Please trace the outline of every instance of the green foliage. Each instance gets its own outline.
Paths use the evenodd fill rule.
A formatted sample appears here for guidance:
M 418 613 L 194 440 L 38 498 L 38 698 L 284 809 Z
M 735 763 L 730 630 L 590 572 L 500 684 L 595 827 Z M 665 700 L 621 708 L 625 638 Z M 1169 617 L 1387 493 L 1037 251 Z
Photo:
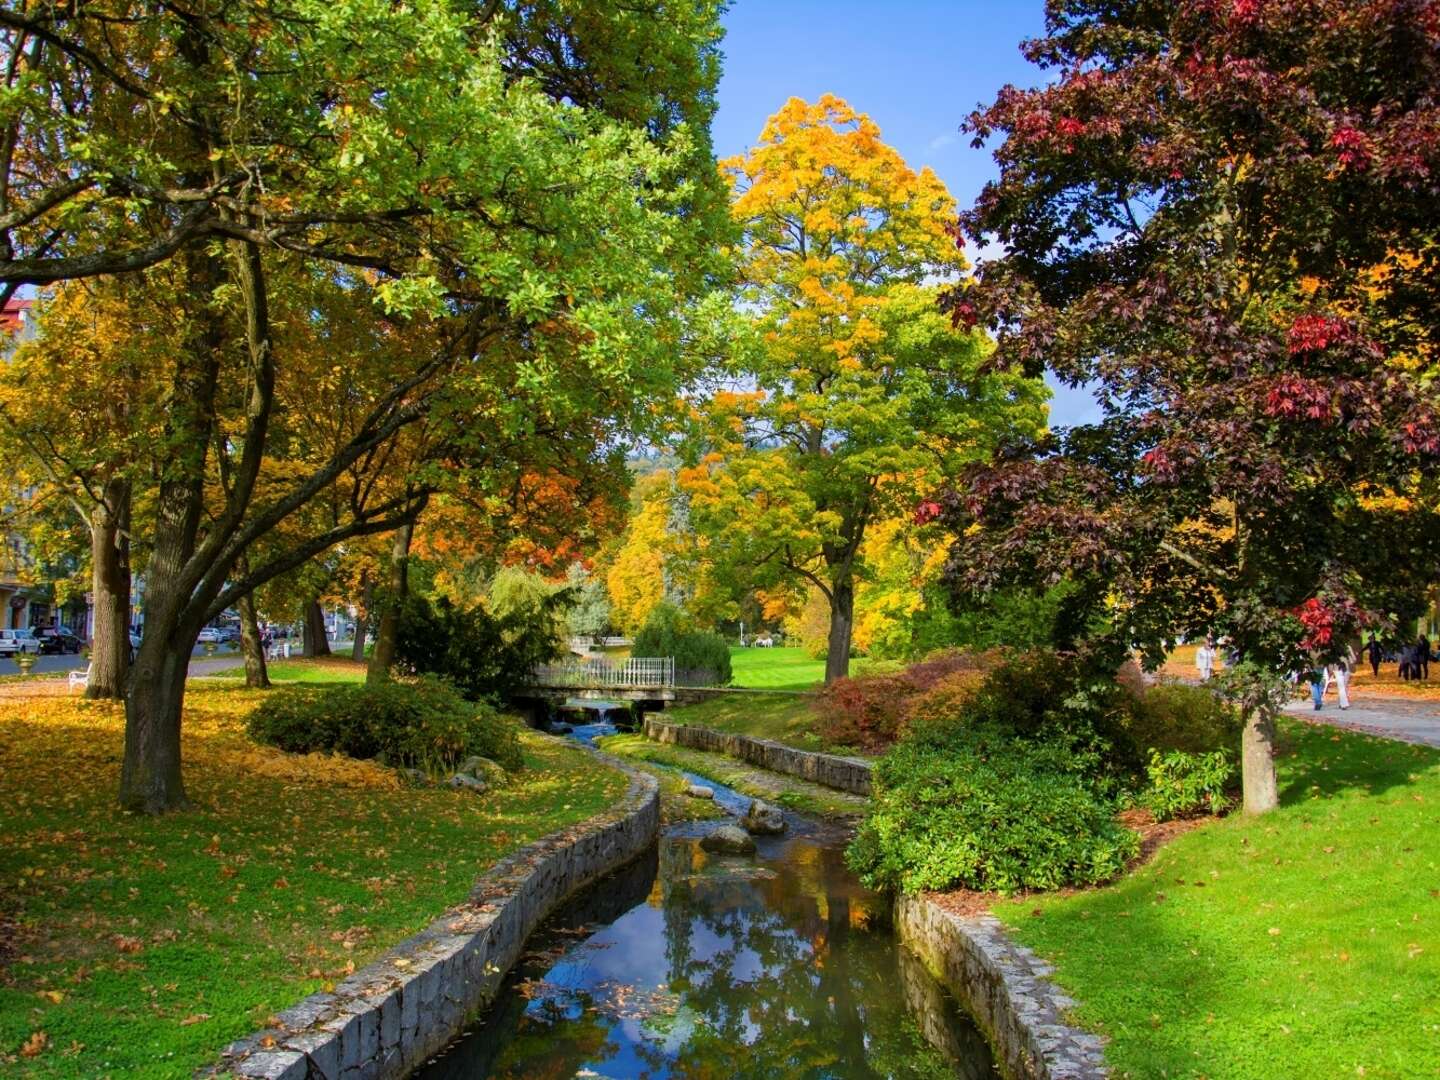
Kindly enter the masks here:
M 632 645 L 632 655 L 638 657 L 674 657 L 676 671 L 713 673 L 713 685 L 727 685 L 732 679 L 732 670 L 729 646 L 721 635 L 710 631 L 687 629 L 681 614 L 673 605 L 662 603 L 655 607 Z
M 1210 688 L 1179 683 L 1160 683 L 1145 689 L 1135 701 L 1128 724 L 1128 733 L 1132 745 L 1143 754 L 1152 750 L 1179 751 L 1194 755 L 1222 752 L 1232 759 L 1238 752 L 1243 719 L 1239 712 Z
M 1199 754 L 1176 750 L 1165 752 L 1151 749 L 1148 767 L 1149 785 L 1144 795 L 1144 803 L 1160 821 L 1203 813 L 1220 814 L 1228 807 L 1230 802 L 1224 791 L 1234 778 L 1235 769 L 1230 756 L 1220 751 Z
M 604 636 L 610 624 L 610 605 L 605 579 L 591 575 L 580 562 L 571 564 L 567 573 L 567 584 L 574 593 L 575 600 L 566 615 L 566 625 L 570 635 L 594 637 Z
M 848 854 L 852 865 L 872 885 L 914 890 L 958 886 L 1005 891 L 1095 883 L 1115 876 L 1137 849 L 1137 837 L 1114 820 L 1117 802 L 1141 769 L 1126 730 L 1132 709 L 1130 695 L 1112 679 L 1090 682 L 1078 661 L 1045 651 L 1006 658 L 977 681 L 969 670 L 947 670 L 909 706 L 904 736 L 880 761 L 875 774 L 876 792 L 866 819 Z
M 943 741 L 926 738 L 905 739 L 881 759 L 875 774 L 876 791 L 866 818 L 846 857 L 869 886 L 897 888 L 907 892 L 961 886 L 1005 892 L 1097 883 L 1115 876 L 1138 850 L 1138 837 L 1114 821 L 1114 806 L 1077 772 L 1068 746 L 1063 740 L 1025 740 L 992 725 L 954 727 Z
M 300 686 L 285 688 L 267 697 L 246 723 L 252 738 L 295 754 L 331 750 L 362 759 L 378 758 L 391 765 L 423 769 L 431 773 L 452 769 L 471 754 L 489 757 L 512 771 L 522 764 L 516 724 L 498 715 L 490 706 L 466 701 L 448 684 L 436 678 L 423 677 L 411 680 L 387 680 L 376 684 L 338 685 L 321 690 Z
M 401 670 L 443 676 L 469 698 L 505 700 L 537 665 L 550 661 L 561 651 L 559 618 L 570 594 L 568 590 L 522 595 L 517 591 L 506 593 L 505 613 L 497 615 L 481 606 L 462 608 L 443 597 L 433 601 L 412 596 L 401 615 L 396 644 L 396 663 Z
M 955 610 L 951 608 L 952 599 L 943 585 L 936 583 L 923 589 L 923 603 L 911 621 L 908 651 L 911 657 L 925 656 L 940 648 L 959 648 L 977 650 L 1004 648 L 1023 650 L 1038 649 L 1053 645 L 1054 632 L 1061 599 L 1069 587 L 1063 584 L 1038 593 L 1028 588 L 1004 589 L 988 595 L 981 604 Z

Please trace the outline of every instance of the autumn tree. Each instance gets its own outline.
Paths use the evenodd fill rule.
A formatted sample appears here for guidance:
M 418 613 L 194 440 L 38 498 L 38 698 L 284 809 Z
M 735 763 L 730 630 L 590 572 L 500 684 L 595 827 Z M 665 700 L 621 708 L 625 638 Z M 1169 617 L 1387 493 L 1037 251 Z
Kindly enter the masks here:
M 383 490 L 369 482 L 370 467 L 399 431 L 425 417 L 444 416 L 446 456 L 460 457 L 497 431 L 503 444 L 600 413 L 617 421 L 669 387 L 685 346 L 681 316 L 689 298 L 708 284 L 721 201 L 709 162 L 708 126 L 716 77 L 716 7 L 706 0 L 581 11 L 561 0 L 460 9 L 432 1 L 400 8 L 287 0 L 215 10 L 185 5 L 101 13 L 89 7 L 0 4 L 7 93 L 0 111 L 0 288 L 130 273 L 172 261 L 195 308 L 167 370 L 148 566 L 146 634 L 129 681 L 122 806 L 156 812 L 186 805 L 180 765 L 181 706 L 189 654 L 201 626 L 241 597 L 341 541 L 402 526 L 426 480 Z M 278 489 L 261 492 L 262 468 L 278 428 L 276 386 L 289 361 L 277 348 L 272 274 L 293 263 L 357 299 L 369 325 L 411 326 L 421 347 L 366 355 L 390 366 L 378 394 L 357 397 L 352 433 Z M 261 538 L 338 485 L 340 520 L 234 573 Z
M 1043 422 L 1042 388 L 1021 376 L 983 374 L 985 340 L 967 329 L 953 330 L 934 308 L 937 280 L 957 281 L 965 263 L 947 231 L 956 204 L 929 168 L 916 172 L 882 138 L 874 122 L 832 95 L 811 104 L 793 98 L 767 122 L 756 147 L 721 164 L 733 190 L 732 213 L 743 230 L 743 309 L 755 312 L 755 344 L 734 357 L 735 390 L 715 394 L 702 406 L 704 455 L 681 479 L 691 498 L 695 530 L 712 541 L 712 558 L 812 583 L 830 607 L 826 680 L 846 674 L 852 640 L 856 579 L 863 571 L 862 547 L 871 522 L 909 509 L 920 475 L 952 472 L 1016 431 L 1034 432 Z
M 1249 715 L 1243 740 L 1245 809 L 1265 812 L 1278 801 L 1272 753 L 1283 673 L 1312 670 L 1404 595 L 1418 596 L 1440 551 L 1435 514 L 1396 514 L 1393 501 L 1434 509 L 1440 406 L 1433 388 L 1437 269 L 1435 200 L 1440 191 L 1440 24 L 1434 4 L 1392 2 L 1189 0 L 1168 4 L 1051 0 L 1045 34 L 1024 51 L 1055 75 L 1039 90 L 1006 89 L 967 123 L 978 144 L 996 139 L 1001 175 L 959 219 L 965 236 L 1002 245 L 1005 255 L 981 266 L 976 288 L 950 293 L 947 306 L 960 325 L 985 325 L 997 335 L 996 366 L 1096 386 L 1103 421 L 1063 431 L 960 474 L 941 515 L 958 537 L 948 568 L 960 593 L 1069 580 L 1064 643 L 1109 672 L 1133 648 L 1154 665 L 1181 635 L 1223 634 L 1244 657 L 1230 689 Z

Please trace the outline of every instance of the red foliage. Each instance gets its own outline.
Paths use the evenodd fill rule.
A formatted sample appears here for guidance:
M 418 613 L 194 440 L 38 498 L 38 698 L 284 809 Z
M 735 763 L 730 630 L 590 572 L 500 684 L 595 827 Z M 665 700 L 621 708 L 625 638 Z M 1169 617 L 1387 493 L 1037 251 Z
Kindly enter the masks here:
M 924 525 L 938 517 L 942 508 L 937 502 L 927 500 L 919 503 L 914 511 L 913 520 L 916 525 Z
M 1287 419 L 1331 420 L 1335 417 L 1331 405 L 1330 387 L 1325 383 L 1292 374 L 1284 374 L 1278 379 L 1267 393 L 1265 405 L 1266 415 Z
M 1353 328 L 1344 320 L 1327 315 L 1311 314 L 1301 316 L 1295 319 L 1288 331 L 1288 349 L 1292 356 L 1323 351 L 1333 345 L 1345 343 L 1354 340 Z
M 1302 647 L 1317 651 L 1324 650 L 1331 644 L 1334 634 L 1334 615 L 1320 598 L 1311 598 L 1297 608 L 1295 613 L 1305 628 L 1305 633 L 1301 640 Z
M 1372 159 L 1368 137 L 1362 132 L 1352 127 L 1344 126 L 1337 129 L 1331 139 L 1331 144 L 1338 152 L 1337 156 L 1342 166 L 1361 171 L 1369 169 Z
M 822 739 L 833 745 L 855 746 L 868 750 L 881 750 L 895 741 L 904 731 L 913 709 L 929 692 L 943 686 L 953 689 L 968 682 L 975 682 L 997 662 L 997 654 L 985 653 L 978 654 L 949 650 L 934 655 L 895 674 L 838 679 L 822 688 L 816 708 Z

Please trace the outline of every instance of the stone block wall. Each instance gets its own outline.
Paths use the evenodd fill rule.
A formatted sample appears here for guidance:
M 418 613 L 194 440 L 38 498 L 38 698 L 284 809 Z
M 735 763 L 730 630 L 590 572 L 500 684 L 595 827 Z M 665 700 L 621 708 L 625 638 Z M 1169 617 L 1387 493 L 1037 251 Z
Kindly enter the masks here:
M 991 1043 L 1003 1075 L 1010 1080 L 1096 1080 L 1108 1076 L 1100 1037 L 1074 1027 L 1065 1020 L 1065 1012 L 1077 1004 L 1049 981 L 1054 969 L 1029 950 L 1011 940 L 998 920 L 989 915 L 962 917 L 947 911 L 923 896 L 900 896 L 896 898 L 894 916 L 896 933 L 982 1026 Z
M 404 1077 L 449 1043 L 492 998 L 534 929 L 569 895 L 641 854 L 657 840 L 659 825 L 658 782 L 613 758 L 598 755 L 631 776 L 625 797 L 606 814 L 540 839 L 497 864 L 477 881 L 468 900 L 329 991 L 313 995 L 278 1015 L 279 1026 L 259 1032 L 229 1047 L 214 1073 L 265 1080 L 382 1080 Z
M 643 725 L 644 734 L 653 741 L 725 754 L 772 771 L 798 777 L 821 785 L 864 796 L 871 794 L 871 763 L 862 759 L 800 750 L 778 742 L 718 731 L 700 726 L 674 724 L 647 715 Z

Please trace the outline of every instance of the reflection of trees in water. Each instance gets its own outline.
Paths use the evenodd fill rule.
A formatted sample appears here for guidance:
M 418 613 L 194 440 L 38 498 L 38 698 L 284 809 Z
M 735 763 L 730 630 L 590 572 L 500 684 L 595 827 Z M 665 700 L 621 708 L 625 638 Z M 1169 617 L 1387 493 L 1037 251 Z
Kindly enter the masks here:
M 735 1077 L 935 1078 L 960 1075 L 966 1080 L 994 1078 L 982 1040 L 962 1027 L 952 1030 L 957 1014 L 940 988 L 889 936 L 885 900 L 861 891 L 843 867 L 841 850 L 801 840 L 786 841 L 771 864 L 707 856 L 691 840 L 667 839 L 659 845 L 657 886 L 641 919 L 654 919 L 657 904 L 664 948 L 650 971 L 634 962 L 620 990 L 595 979 L 576 989 L 538 987 L 546 996 L 531 1004 L 514 988 L 501 997 L 484 1030 L 458 1047 L 444 1076 L 570 1077 L 584 1064 L 604 1076 L 673 1076 L 696 1080 Z M 607 883 L 598 908 L 575 907 L 570 925 L 644 902 L 649 864 L 628 880 Z M 640 1018 L 638 1042 L 621 1026 L 625 1017 Z M 524 974 L 539 979 L 552 965 L 528 964 Z M 488 1039 L 488 1050 L 471 1046 Z
M 639 1051 L 652 1068 L 682 1077 L 928 1076 L 952 1074 L 943 1056 L 926 1047 L 919 1028 L 908 1019 L 905 996 L 896 992 L 899 978 L 894 941 L 863 928 L 870 922 L 867 911 L 852 912 L 851 884 L 840 868 L 838 850 L 791 844 L 784 874 L 771 878 L 751 876 L 744 867 L 734 875 L 718 876 L 702 863 L 686 878 L 671 877 L 666 894 L 666 952 L 671 974 L 684 979 L 685 1012 L 694 1025 L 672 1060 L 658 1042 Z M 662 874 L 682 867 L 662 856 Z M 697 952 L 696 941 L 706 942 L 703 954 Z

